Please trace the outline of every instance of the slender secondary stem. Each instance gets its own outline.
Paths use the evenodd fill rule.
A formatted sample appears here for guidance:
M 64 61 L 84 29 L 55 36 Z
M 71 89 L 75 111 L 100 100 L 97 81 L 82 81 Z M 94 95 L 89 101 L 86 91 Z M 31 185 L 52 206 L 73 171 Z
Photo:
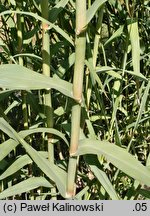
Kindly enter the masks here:
M 83 84 L 84 64 L 85 58 L 86 38 L 85 32 L 86 24 L 86 0 L 76 0 L 76 38 L 75 43 L 76 47 L 75 50 L 75 65 L 74 69 L 73 88 L 73 94 L 75 101 L 75 103 L 72 108 L 71 131 L 71 132 L 70 155 L 68 169 L 67 190 L 67 195 L 66 193 L 67 198 L 74 198 L 76 189 L 75 185 L 75 181 L 77 164 L 77 157 L 73 156 L 73 155 L 77 150 L 79 141 L 80 129 L 81 110 L 82 94 Z
M 98 52 L 100 39 L 101 35 L 100 37 L 102 27 L 102 23 L 104 10 L 104 5 L 106 4 L 103 4 L 100 8 L 98 14 L 98 19 L 96 29 L 97 34 L 95 36 L 94 42 L 93 57 L 93 64 L 94 68 L 96 67 L 96 63 L 98 55 Z
M 50 38 L 47 23 L 46 25 L 43 21 L 42 26 L 42 55 L 43 63 L 42 65 L 43 75 L 50 77 Z M 44 108 L 46 119 L 46 126 L 49 128 L 53 127 L 53 111 L 51 97 L 51 91 L 50 89 L 46 89 L 44 93 Z M 48 134 L 47 138 L 48 148 L 48 155 L 49 161 L 54 162 L 54 148 L 52 140 L 53 140 L 52 134 Z M 48 0 L 42 0 L 41 3 L 42 17 L 48 20 L 49 12 L 49 7 Z M 56 189 L 54 188 L 51 190 L 52 194 L 56 194 Z M 52 195 L 52 199 L 56 199 L 55 195 L 54 198 Z
M 22 34 L 23 29 L 22 27 L 24 22 L 24 18 L 19 14 L 17 14 L 17 28 L 18 44 L 18 53 L 20 54 L 22 50 L 23 38 L 23 32 Z M 28 111 L 26 97 L 26 92 L 24 91 L 21 92 L 22 96 L 22 105 L 23 117 L 23 121 L 24 129 L 28 129 Z M 23 60 L 22 56 L 19 56 L 19 65 L 23 66 Z M 17 3 L 17 7 L 18 11 L 22 6 L 22 3 L 17 2 L 19 3 Z
M 23 31 L 24 17 L 19 14 L 17 14 L 17 33 L 18 45 L 17 49 L 18 47 L 18 53 L 19 55 L 22 51 L 23 47 Z M 23 121 L 23 127 L 26 131 L 29 127 L 29 117 L 28 113 L 27 96 L 27 92 L 24 90 L 21 91 L 22 101 L 22 105 Z M 28 175 L 31 176 L 32 174 L 32 167 L 30 163 L 28 166 Z M 21 56 L 19 56 L 19 65 L 23 66 L 24 62 L 23 61 L 23 57 Z M 23 3 L 19 2 L 17 4 L 17 10 L 20 10 L 22 8 L 22 4 Z M 30 139 L 28 139 L 28 142 L 30 142 Z M 32 193 L 34 191 L 31 191 L 31 195 Z

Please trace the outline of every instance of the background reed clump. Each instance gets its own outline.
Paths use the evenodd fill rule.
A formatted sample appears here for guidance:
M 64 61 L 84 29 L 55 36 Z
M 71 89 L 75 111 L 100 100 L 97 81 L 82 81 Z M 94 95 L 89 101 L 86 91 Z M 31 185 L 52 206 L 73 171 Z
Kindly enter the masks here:
M 60 0 L 0 0 L 0 116 L 0 199 L 28 199 L 32 200 L 57 199 L 65 199 L 90 200 L 94 199 L 115 200 L 150 199 L 150 98 L 149 94 L 150 84 L 150 3 L 146 0 Z

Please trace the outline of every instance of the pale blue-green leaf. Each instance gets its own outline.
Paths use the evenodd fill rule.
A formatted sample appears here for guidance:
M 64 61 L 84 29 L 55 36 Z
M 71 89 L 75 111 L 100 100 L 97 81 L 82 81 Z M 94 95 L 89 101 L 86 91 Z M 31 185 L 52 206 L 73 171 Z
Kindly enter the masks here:
M 0 65 L 0 87 L 3 88 L 11 89 L 16 90 L 37 90 L 42 89 L 53 88 L 70 97 L 72 97 L 72 84 L 58 78 L 54 78 L 46 77 L 46 76 L 35 72 L 25 67 L 19 65 L 13 64 L 8 64 L 4 65 Z M 34 79 L 34 83 L 33 81 Z
M 21 54 L 17 54 L 12 57 L 14 58 L 22 56 L 23 58 L 23 56 L 28 57 L 35 58 L 40 61 L 42 61 L 42 57 L 36 55 L 31 53 L 19 53 Z
M 134 73 L 134 71 L 125 70 L 117 68 L 110 67 L 104 66 L 102 67 L 97 67 L 96 70 L 97 73 L 105 72 L 114 71 L 118 71 L 119 75 L 121 73 L 119 72 L 124 72 L 130 74 L 143 80 L 148 81 L 148 80 L 144 75 L 139 72 L 140 73 Z
M 0 180 L 1 180 L 13 174 L 19 170 L 26 165 L 32 163 L 32 162 L 31 158 L 27 155 L 22 155 L 24 156 L 19 157 L 14 163 L 10 165 L 2 175 L 0 175 Z
M 12 150 L 16 148 L 19 143 L 19 142 L 12 139 L 10 139 L 6 141 L 1 144 L 0 145 L 0 161 L 6 157 Z
M 77 155 L 91 154 L 104 155 L 107 159 L 109 161 L 113 164 L 119 169 L 121 170 L 128 175 L 137 180 L 149 186 L 150 186 L 150 171 L 144 166 L 136 159 L 135 159 L 133 155 L 129 154 L 126 150 L 114 144 L 110 143 L 107 141 L 101 141 L 90 139 L 82 139 L 84 140 L 80 140 L 78 149 L 76 153 L 74 155 L 79 156 Z
M 124 72 L 130 74 L 143 80 L 148 81 L 148 79 L 142 74 L 140 72 L 135 74 L 133 71 L 124 70 Z
M 31 129 L 22 131 L 21 130 L 19 134 L 24 138 L 29 135 L 31 134 L 38 133 L 50 133 L 55 135 L 61 138 L 61 140 L 62 138 L 64 142 L 69 146 L 69 144 L 66 138 L 65 139 L 65 135 L 59 131 L 53 128 L 34 128 L 36 129 Z
M 58 108 L 54 110 L 54 114 L 59 115 L 57 116 L 62 116 L 65 112 L 64 108 L 65 107 L 62 106 L 58 107 Z
M 140 107 L 137 118 L 135 123 L 134 130 L 136 130 L 140 120 L 141 120 L 142 115 L 145 108 L 146 103 L 148 99 L 150 87 L 150 81 L 149 81 L 145 89 L 141 102 Z
M 124 26 L 125 25 L 121 25 L 119 28 L 118 30 L 117 28 L 117 31 L 113 33 L 113 35 L 105 42 L 104 46 L 108 45 L 110 43 L 115 39 L 121 36 L 123 32 Z
M 87 15 L 86 13 L 87 19 L 87 26 L 88 24 L 94 16 L 101 5 L 105 3 L 107 0 L 95 0 L 94 2 L 87 11 Z
M 119 198 L 113 186 L 107 176 L 105 172 L 100 170 L 99 168 L 93 165 L 90 165 L 91 170 L 100 182 L 104 188 L 111 198 L 113 200 L 119 200 Z
M 138 21 L 135 21 L 131 23 L 128 26 L 128 30 L 131 42 L 132 53 L 132 57 L 133 69 L 135 74 L 138 73 L 140 73 L 140 43 L 139 34 Z
M 49 180 L 47 180 L 43 177 L 32 177 L 17 184 L 8 188 L 0 193 L 0 199 L 3 199 L 11 196 L 15 196 L 15 195 L 30 191 L 31 190 L 32 190 L 39 187 L 47 187 L 49 188 L 53 186 L 47 181 Z
M 83 200 L 82 197 L 86 194 L 89 189 L 89 187 L 87 186 L 83 188 L 80 192 L 76 194 L 74 199 L 77 200 Z
M 20 103 L 16 100 L 14 100 L 7 108 L 4 112 L 6 116 L 10 111 L 11 111 L 14 107 L 19 106 Z
M 64 198 L 66 195 L 66 182 L 67 176 L 66 172 L 51 162 L 47 159 L 46 159 L 37 151 L 24 140 L 6 121 L 2 118 L 0 118 L 0 122 L 1 130 L 10 136 L 15 138 L 15 140 L 19 142 L 25 149 L 28 154 L 37 165 L 49 178 L 55 182 L 57 186 L 59 191 Z
M 64 198 L 66 195 L 66 183 L 67 175 L 65 171 L 59 168 L 59 167 L 52 163 L 47 159 L 46 159 L 39 154 L 39 153 L 23 140 L 18 137 L 21 143 L 25 149 L 28 154 L 29 154 L 32 159 L 42 171 L 43 172 L 52 180 L 56 183 L 57 186 L 59 191 Z
M 149 152 L 146 163 L 146 165 L 150 170 L 150 152 Z
M 15 133 L 14 135 L 11 129 L 11 126 L 6 122 L 7 121 L 3 119 L 5 118 L 0 117 L 0 130 L 1 130 L 9 136 L 9 137 L 17 142 L 18 141 L 15 135 Z
M 121 77 L 120 73 L 110 70 L 111 71 L 106 71 L 107 74 L 114 77 L 118 79 L 122 79 L 122 75 Z
M 23 139 L 27 136 L 34 133 L 41 133 L 45 132 L 46 133 L 50 133 L 58 136 L 63 139 L 66 144 L 69 145 L 67 139 L 66 139 L 64 134 L 63 134 L 57 130 L 52 128 L 38 128 L 34 129 L 31 129 L 23 131 L 18 132 Z M 8 155 L 12 150 L 16 148 L 19 143 L 19 142 L 13 139 L 10 139 L 4 142 L 5 143 L 0 144 L 0 161 Z M 2 124 L 0 129 L 4 131 L 5 128 Z M 1 117 L 0 119 L 0 125 L 1 123 Z
M 31 158 L 27 155 L 22 155 L 24 156 L 21 156 L 13 163 L 6 169 L 0 177 L 0 181 L 1 180 L 13 174 L 18 171 L 22 168 L 28 164 L 32 163 L 32 162 Z M 48 158 L 48 152 L 41 152 L 43 151 L 39 152 L 39 154 L 43 156 L 44 158 Z

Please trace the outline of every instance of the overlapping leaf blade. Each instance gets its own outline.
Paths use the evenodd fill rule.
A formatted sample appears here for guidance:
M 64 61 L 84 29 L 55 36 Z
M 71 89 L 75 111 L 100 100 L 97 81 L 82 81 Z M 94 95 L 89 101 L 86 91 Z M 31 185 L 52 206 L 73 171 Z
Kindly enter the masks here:
M 16 14 L 25 15 L 31 17 L 29 16 L 36 18 L 34 19 L 39 20 L 49 25 L 49 28 L 53 28 L 67 40 L 70 44 L 74 45 L 73 41 L 71 39 L 67 33 L 62 30 L 63 29 L 59 27 L 59 26 L 52 23 L 38 15 L 38 14 L 30 12 L 24 11 L 18 11 L 20 10 L 16 11 L 12 11 L 8 10 L 3 12 L 2 13 L 1 11 L 0 16 L 2 16 L 10 14 L 14 14 L 12 13 Z
M 31 129 L 23 131 L 20 131 L 19 134 L 23 139 L 27 136 L 34 133 L 50 133 L 58 136 L 64 140 L 64 141 L 68 146 L 68 142 L 63 134 L 57 130 L 52 128 L 37 128 L 35 129 Z M 0 161 L 6 157 L 12 150 L 16 148 L 19 143 L 18 141 L 13 139 L 10 139 L 4 142 L 5 143 L 0 144 Z M 11 137 L 11 134 L 10 135 Z
M 102 4 L 106 2 L 108 0 L 95 0 L 93 4 L 91 6 L 87 11 L 87 25 L 89 23 L 95 14 L 96 12 Z
M 100 182 L 111 198 L 113 200 L 119 200 L 119 198 L 113 186 L 107 176 L 105 172 L 101 170 L 97 167 L 95 166 L 91 166 L 91 169 L 94 174 Z
M 110 143 L 107 141 L 101 141 L 89 139 L 84 139 L 79 142 L 79 147 L 75 155 L 94 154 L 100 155 L 104 155 L 107 159 L 109 161 L 113 164 L 118 168 L 128 175 L 137 180 L 149 186 L 150 184 L 150 171 L 144 166 L 136 159 L 135 159 L 133 155 L 129 154 L 126 150 L 114 144 Z
M 66 172 L 57 166 L 46 159 L 37 151 L 28 144 L 13 128 L 2 118 L 0 118 L 0 124 L 1 130 L 10 136 L 11 136 L 21 144 L 25 149 L 28 154 L 37 165 L 51 180 L 55 182 L 58 188 L 61 195 L 65 197 L 66 189 L 66 180 L 67 176 Z
M 3 173 L 4 174 L 0 175 L 0 180 L 1 180 L 13 174 L 18 171 L 26 165 L 32 163 L 32 161 L 30 157 L 26 154 L 22 156 L 21 156 L 14 161 Z M 48 157 L 48 153 L 46 152 L 39 152 L 39 155 L 40 153 L 43 157 L 47 158 L 45 157 Z
M 59 91 L 69 97 L 72 97 L 72 84 L 58 78 L 53 78 L 47 77 L 41 74 L 35 72 L 25 67 L 19 65 L 13 64 L 6 64 L 4 65 L 0 65 L 0 87 L 3 88 L 11 89 L 16 90 L 37 90 L 42 89 L 53 88 Z
M 0 194 L 0 199 L 2 199 L 6 198 L 10 196 L 12 196 L 26 192 L 42 186 L 45 187 L 52 187 L 52 185 L 43 177 L 32 177 L 17 184 L 8 188 L 2 192 Z

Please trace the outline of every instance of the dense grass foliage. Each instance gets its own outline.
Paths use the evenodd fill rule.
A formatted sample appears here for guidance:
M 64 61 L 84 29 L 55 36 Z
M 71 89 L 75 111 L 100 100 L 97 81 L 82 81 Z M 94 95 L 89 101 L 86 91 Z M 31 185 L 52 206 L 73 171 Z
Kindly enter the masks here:
M 150 98 L 149 94 L 150 84 L 150 3 L 146 0 L 45 0 L 0 0 L 0 7 L 0 199 L 29 199 L 33 200 L 56 199 L 76 199 L 80 200 L 105 199 L 120 199 L 150 199 Z

